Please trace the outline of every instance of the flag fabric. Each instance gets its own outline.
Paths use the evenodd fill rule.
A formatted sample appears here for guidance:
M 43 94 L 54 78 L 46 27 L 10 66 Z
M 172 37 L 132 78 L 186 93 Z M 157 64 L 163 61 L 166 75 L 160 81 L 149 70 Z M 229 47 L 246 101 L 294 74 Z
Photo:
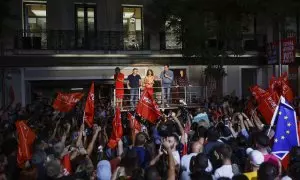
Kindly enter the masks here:
M 134 134 L 135 135 L 139 133 L 140 132 L 141 132 L 142 127 L 140 123 L 132 114 L 128 112 L 127 117 L 130 123 L 130 125 L 131 129 Z
M 281 96 L 279 105 L 277 107 L 272 119 L 272 124 L 276 123 L 276 129 L 274 139 L 274 143 L 272 148 L 272 152 L 276 157 L 282 161 L 286 158 L 290 151 L 292 147 L 297 146 L 299 146 L 298 126 L 297 124 L 296 113 L 294 109 L 289 105 L 285 98 Z
M 267 91 L 263 89 L 257 85 L 250 87 L 250 91 L 257 101 L 260 102 L 261 98 L 265 95 L 266 92 Z
M 65 154 L 61 160 L 61 163 L 63 167 L 63 172 L 64 176 L 68 176 L 70 175 L 72 171 L 72 167 L 70 158 L 70 154 L 66 154 L 66 156 Z
M 269 88 L 270 92 L 273 92 L 278 94 L 278 97 L 282 96 L 285 97 L 290 103 L 293 100 L 294 96 L 291 88 L 288 81 L 288 77 L 287 73 L 284 73 L 282 76 L 277 79 L 274 77 L 271 78 Z
M 121 119 L 121 113 L 120 108 L 116 108 L 115 115 L 115 116 L 112 123 L 113 128 L 111 136 L 108 143 L 108 147 L 112 149 L 116 148 L 117 145 L 119 141 L 122 137 L 123 135 L 123 131 Z
M 89 126 L 87 127 L 91 128 L 93 127 L 94 119 L 94 81 L 91 85 L 90 89 L 86 102 L 84 113 L 84 118 L 83 116 L 84 122 Z
M 80 101 L 84 94 L 82 93 L 61 93 L 59 92 L 56 99 L 55 100 L 53 104 L 53 108 L 58 111 L 63 112 L 68 112 L 72 110 L 76 104 L 76 103 Z
M 34 132 L 28 127 L 25 121 L 17 121 L 15 124 L 16 126 L 18 138 L 18 145 L 17 162 L 19 167 L 22 168 L 23 168 L 26 162 L 32 158 L 33 147 L 32 146 L 36 138 L 36 136 Z
M 187 124 L 186 122 L 184 129 L 185 135 L 184 139 L 185 137 L 185 143 L 183 144 L 183 148 L 182 155 L 184 155 L 188 154 L 188 135 L 191 129 L 191 122 L 189 118 L 187 122 Z
M 149 92 L 150 91 L 144 90 L 137 106 L 136 109 L 137 114 L 147 120 L 151 123 L 153 124 L 156 123 L 157 119 L 161 116 L 161 113 L 158 107 L 158 106 L 154 100 L 152 96 Z
M 265 120 L 266 125 L 267 124 L 270 124 L 275 110 L 277 105 L 278 105 L 278 97 L 276 93 L 271 93 L 267 91 L 263 97 L 262 97 L 260 102 L 258 106 L 258 109 L 260 113 L 261 113 Z

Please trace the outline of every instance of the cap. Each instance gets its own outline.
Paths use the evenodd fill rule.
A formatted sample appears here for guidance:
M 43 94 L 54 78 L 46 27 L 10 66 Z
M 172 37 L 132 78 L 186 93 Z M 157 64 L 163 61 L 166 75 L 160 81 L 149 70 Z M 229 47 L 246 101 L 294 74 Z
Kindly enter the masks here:
M 106 160 L 103 160 L 99 162 L 97 166 L 97 180 L 110 180 L 111 178 L 111 167 L 110 162 Z
M 248 155 L 251 162 L 252 165 L 253 163 L 253 165 L 258 167 L 259 166 L 264 162 L 264 158 L 263 154 L 260 151 L 256 150 L 251 149 L 253 148 L 248 148 L 246 151 Z

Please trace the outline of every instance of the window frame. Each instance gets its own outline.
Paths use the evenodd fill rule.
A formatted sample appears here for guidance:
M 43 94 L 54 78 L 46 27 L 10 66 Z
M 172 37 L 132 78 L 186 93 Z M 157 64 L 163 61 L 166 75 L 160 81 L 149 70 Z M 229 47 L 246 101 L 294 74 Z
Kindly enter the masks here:
M 23 16 L 22 21 L 23 19 L 23 31 L 29 31 L 31 30 L 27 28 L 28 20 L 28 18 L 30 18 L 30 16 L 28 16 L 26 9 L 26 5 L 45 5 L 46 7 L 46 16 L 42 16 L 39 18 L 46 18 L 46 30 L 47 28 L 47 2 L 45 1 L 38 2 L 34 1 L 34 2 L 27 1 L 23 1 Z
M 123 18 L 124 12 L 124 8 L 140 8 L 141 10 L 141 31 L 140 31 L 142 35 L 142 46 L 145 46 L 144 45 L 144 40 L 145 36 L 144 27 L 144 6 L 142 5 L 126 4 L 121 4 L 121 13 L 122 25 L 122 29 L 123 33 L 125 33 L 124 30 Z M 141 47 L 143 48 L 145 47 L 143 47 Z M 123 40 L 124 42 L 124 39 Z

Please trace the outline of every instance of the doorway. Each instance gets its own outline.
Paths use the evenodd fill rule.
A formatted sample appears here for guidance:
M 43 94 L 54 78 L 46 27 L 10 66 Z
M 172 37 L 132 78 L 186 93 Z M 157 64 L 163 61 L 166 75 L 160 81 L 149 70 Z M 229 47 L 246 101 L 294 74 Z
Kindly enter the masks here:
M 245 98 L 249 96 L 251 96 L 251 92 L 249 90 L 250 87 L 257 84 L 257 69 L 255 68 L 243 68 L 242 71 L 241 81 L 242 83 L 242 97 Z

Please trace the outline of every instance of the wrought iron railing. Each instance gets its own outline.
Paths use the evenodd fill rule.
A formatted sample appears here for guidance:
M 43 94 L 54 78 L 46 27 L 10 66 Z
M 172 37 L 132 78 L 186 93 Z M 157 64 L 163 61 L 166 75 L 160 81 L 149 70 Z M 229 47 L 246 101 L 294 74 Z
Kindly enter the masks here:
M 69 30 L 57 30 L 35 31 L 19 30 L 15 37 L 15 49 L 33 49 L 56 50 L 122 50 L 131 51 L 150 50 L 151 44 L 155 47 L 155 46 L 159 45 L 159 50 L 179 50 L 183 47 L 182 43 L 179 43 L 176 34 L 173 33 L 159 32 L 159 38 L 151 38 L 151 34 L 139 31 L 132 32 L 130 31 L 93 31 L 89 32 Z M 252 36 L 245 36 L 241 42 L 240 46 L 246 51 L 257 51 L 264 50 L 265 40 L 265 36 L 261 35 Z M 207 45 L 211 48 L 217 47 L 219 48 L 223 48 L 224 44 L 213 39 L 207 41 Z
M 15 49 L 35 49 L 58 50 L 75 50 L 79 49 L 86 50 L 148 50 L 150 46 L 149 41 L 149 37 L 147 33 L 137 32 L 111 31 L 84 32 L 69 30 L 58 30 L 36 31 L 25 31 L 23 30 L 18 32 L 15 38 Z
M 162 87 L 154 87 L 153 90 L 153 96 L 155 100 L 159 107 L 163 109 L 166 108 L 174 108 L 180 106 L 178 105 L 195 106 L 200 106 L 206 99 L 207 101 L 207 87 L 205 86 L 172 86 L 170 89 L 170 96 L 168 100 L 167 95 L 167 93 L 166 95 Z M 130 92 L 130 89 L 126 88 L 121 88 L 123 89 L 114 89 L 114 92 L 113 105 L 117 107 L 118 99 L 117 99 L 120 95 L 122 98 L 122 109 L 126 110 L 130 109 L 134 109 L 139 100 L 144 89 L 145 88 L 137 88 L 136 87 L 135 92 Z M 136 96 L 137 97 L 136 102 L 132 101 L 132 96 Z M 125 94 L 119 94 L 118 90 L 122 90 Z

